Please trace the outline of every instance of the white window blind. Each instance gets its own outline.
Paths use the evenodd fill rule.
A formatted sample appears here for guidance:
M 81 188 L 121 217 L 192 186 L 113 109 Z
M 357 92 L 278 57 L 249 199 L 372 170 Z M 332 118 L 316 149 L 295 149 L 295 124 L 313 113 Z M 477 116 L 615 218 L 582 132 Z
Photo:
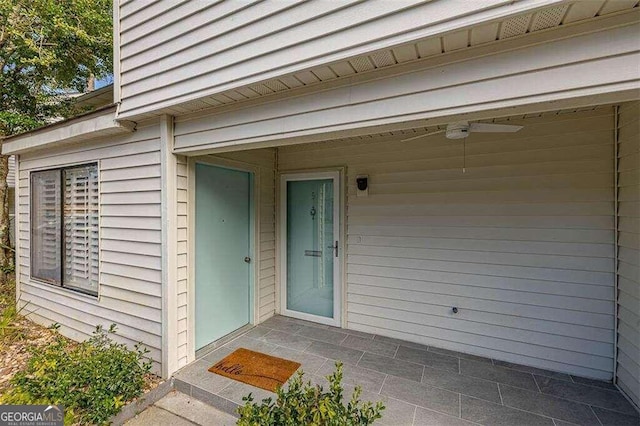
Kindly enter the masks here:
M 98 172 L 96 163 L 62 169 L 31 173 L 31 198 L 32 202 L 31 227 L 32 233 L 31 276 L 54 284 L 92 294 L 98 294 L 99 242 L 98 234 L 99 224 L 99 205 Z
M 31 174 L 31 204 L 32 208 L 31 231 L 31 275 L 40 279 L 59 284 L 61 280 L 61 235 L 60 170 L 49 170 L 51 171 L 35 172 Z
M 63 282 L 65 286 L 81 289 L 93 293 L 97 293 L 98 277 L 98 175 L 95 165 L 78 167 L 63 170 L 64 209 L 64 278 Z

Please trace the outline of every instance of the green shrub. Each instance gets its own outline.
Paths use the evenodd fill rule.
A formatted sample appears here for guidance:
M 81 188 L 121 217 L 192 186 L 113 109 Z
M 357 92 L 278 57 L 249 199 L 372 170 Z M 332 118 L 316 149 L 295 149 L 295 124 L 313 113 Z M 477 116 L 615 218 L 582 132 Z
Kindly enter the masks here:
M 381 401 L 374 405 L 370 402 L 361 403 L 359 399 L 361 392 L 361 387 L 357 386 L 349 402 L 345 405 L 343 400 L 342 371 L 342 363 L 336 362 L 336 369 L 333 374 L 327 377 L 329 384 L 329 389 L 326 393 L 320 385 L 312 386 L 310 382 L 303 383 L 303 373 L 299 372 L 286 388 L 282 387 L 277 390 L 277 399 L 274 403 L 271 398 L 264 399 L 261 404 L 254 403 L 251 394 L 243 399 L 246 404 L 238 409 L 240 417 L 236 425 L 245 426 L 268 426 L 275 425 L 289 426 L 306 425 L 329 426 L 343 426 L 370 425 L 377 419 L 381 418 L 381 413 L 385 408 Z
M 81 343 L 73 343 L 58 334 L 53 344 L 42 348 L 33 349 L 26 370 L 16 374 L 11 382 L 13 386 L 9 392 L 0 398 L 0 404 L 26 404 L 30 403 L 63 404 L 75 421 L 84 424 L 103 424 L 113 415 L 117 413 L 126 402 L 142 394 L 145 384 L 145 375 L 150 371 L 151 362 L 144 359 L 149 350 L 143 349 L 137 344 L 134 351 L 128 350 L 125 345 L 116 343 L 110 337 L 116 330 L 115 323 L 108 331 L 98 326 L 90 339 Z

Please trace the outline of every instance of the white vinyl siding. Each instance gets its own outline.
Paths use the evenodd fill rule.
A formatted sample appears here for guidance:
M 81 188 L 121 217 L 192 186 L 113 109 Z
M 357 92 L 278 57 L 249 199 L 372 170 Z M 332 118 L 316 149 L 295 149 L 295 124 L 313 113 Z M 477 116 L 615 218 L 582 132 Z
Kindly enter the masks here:
M 178 339 L 177 343 L 178 369 L 184 366 L 189 362 L 188 333 L 188 264 L 189 260 L 188 255 L 188 214 L 189 210 L 188 197 L 189 182 L 188 163 L 186 158 L 181 156 L 177 156 L 177 192 L 176 196 L 177 208 L 177 224 L 178 228 L 177 247 L 177 307 L 178 311 L 177 320 L 177 327 Z
M 132 345 L 141 341 L 150 351 L 150 356 L 154 361 L 154 369 L 158 372 L 161 359 L 161 203 L 159 126 L 140 126 L 137 131 L 125 136 L 112 136 L 66 147 L 20 155 L 18 189 L 17 224 L 20 303 L 34 320 L 42 324 L 60 323 L 63 334 L 78 340 L 87 339 L 98 324 L 107 326 L 114 322 L 118 325 L 117 340 Z M 100 198 L 99 254 L 100 258 L 99 298 L 91 297 L 30 280 L 30 214 L 29 177 L 31 171 L 86 164 L 98 161 Z
M 485 0 L 448 2 L 419 0 L 363 1 L 354 0 L 316 1 L 287 0 L 273 1 L 239 0 L 231 2 L 181 2 L 166 0 L 148 4 L 133 2 L 122 4 L 119 11 L 119 35 L 120 81 L 122 97 L 122 116 L 146 112 L 163 107 L 173 107 L 184 100 L 219 94 L 229 88 L 246 86 L 241 99 L 282 90 L 272 85 L 255 84 L 271 77 L 287 75 L 288 88 L 315 82 L 324 76 L 342 74 L 340 69 L 321 68 L 314 73 L 309 71 L 314 65 L 332 63 L 342 59 L 356 57 L 364 53 L 372 53 L 372 59 L 360 58 L 371 68 L 384 66 L 395 59 L 377 54 L 380 49 L 465 27 L 470 24 L 537 9 L 543 3 L 531 1 L 514 3 L 506 0 Z M 213 106 L 230 101 L 224 95 L 210 102 Z M 553 0 L 544 5 L 553 6 Z
M 640 102 L 622 104 L 619 110 L 618 135 L 618 261 L 617 265 L 618 281 L 618 339 L 617 382 L 621 389 L 640 407 Z
M 10 189 L 15 187 L 15 157 L 16 156 L 12 155 L 8 157 L 8 168 L 7 181 L 7 185 Z
M 609 107 L 581 113 L 549 114 L 513 121 L 526 127 L 517 134 L 472 134 L 466 141 L 466 174 L 463 170 L 463 140 L 447 140 L 442 134 L 401 143 L 402 136 L 382 136 L 278 148 L 278 171 L 346 166 L 346 236 L 346 327 L 513 362 L 603 379 L 612 379 L 614 306 L 613 109 Z M 355 176 L 369 175 L 369 197 L 355 197 Z

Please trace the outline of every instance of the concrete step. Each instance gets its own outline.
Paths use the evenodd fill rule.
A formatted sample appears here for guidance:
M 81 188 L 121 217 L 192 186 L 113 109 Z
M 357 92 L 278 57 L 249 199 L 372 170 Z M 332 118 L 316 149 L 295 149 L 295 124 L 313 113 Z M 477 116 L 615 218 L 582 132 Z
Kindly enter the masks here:
M 210 426 L 230 426 L 236 424 L 237 418 L 227 413 L 221 411 L 189 396 L 176 391 L 171 392 L 131 420 L 125 425 L 130 426 L 165 425 L 178 426 L 191 426 L 195 425 Z

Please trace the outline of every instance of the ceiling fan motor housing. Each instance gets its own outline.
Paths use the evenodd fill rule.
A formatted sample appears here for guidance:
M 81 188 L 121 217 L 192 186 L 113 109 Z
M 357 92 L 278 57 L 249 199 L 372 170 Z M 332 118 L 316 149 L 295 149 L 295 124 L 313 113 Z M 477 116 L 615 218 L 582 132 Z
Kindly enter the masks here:
M 460 122 L 458 123 L 452 123 L 447 126 L 445 135 L 447 139 L 462 139 L 468 137 L 470 132 L 469 133 L 470 126 L 468 122 Z

